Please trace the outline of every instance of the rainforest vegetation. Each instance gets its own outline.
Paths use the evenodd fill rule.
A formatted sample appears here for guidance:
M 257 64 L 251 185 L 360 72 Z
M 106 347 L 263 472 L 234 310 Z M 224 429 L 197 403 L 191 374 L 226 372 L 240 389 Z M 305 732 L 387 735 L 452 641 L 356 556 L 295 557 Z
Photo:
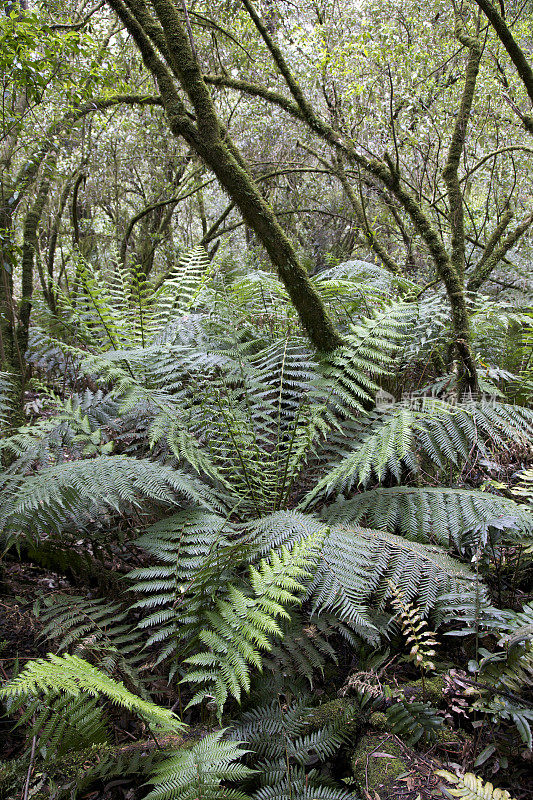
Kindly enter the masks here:
M 428 800 L 434 798 L 533 799 L 533 410 L 533 4 L 526 0 L 0 0 L 0 799 L 7 800 Z

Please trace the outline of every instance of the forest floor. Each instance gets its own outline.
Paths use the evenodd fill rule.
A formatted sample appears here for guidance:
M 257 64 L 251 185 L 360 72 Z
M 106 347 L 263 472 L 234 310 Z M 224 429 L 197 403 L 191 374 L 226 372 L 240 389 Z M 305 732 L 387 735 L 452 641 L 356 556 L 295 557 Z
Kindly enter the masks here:
M 493 758 L 486 764 L 476 765 L 476 756 L 492 743 L 491 726 L 484 725 L 473 729 L 443 697 L 440 686 L 431 701 L 447 718 L 446 734 L 431 746 L 409 747 L 373 718 L 384 714 L 372 715 L 369 726 L 361 729 L 350 753 L 345 752 L 339 777 L 350 787 L 350 775 L 354 777 L 364 800 L 430 800 L 443 797 L 442 782 L 435 772 L 451 765 L 479 774 L 496 785 L 507 788 L 516 800 L 533 800 L 533 754 L 520 747 L 510 756 L 508 765 L 501 765 Z M 0 585 L 0 677 L 7 681 L 30 659 L 42 657 L 54 647 L 43 635 L 39 612 L 46 600 L 58 593 L 94 598 L 103 587 L 97 583 L 102 580 L 110 601 L 124 589 L 120 577 L 135 567 L 146 565 L 146 556 L 128 542 L 131 531 L 120 529 L 120 524 L 113 529 L 118 542 L 106 548 L 105 558 L 98 562 L 98 575 L 77 574 L 72 568 L 64 574 L 34 562 L 22 552 L 20 559 L 14 551 L 7 555 Z M 531 452 L 510 454 L 509 459 L 473 464 L 461 479 L 465 486 L 478 488 L 490 481 L 498 481 L 507 486 L 513 483 L 513 476 L 529 462 Z M 323 683 L 314 686 L 312 690 L 321 703 L 334 703 L 353 676 L 353 657 L 349 652 Z M 135 800 L 140 796 L 134 780 L 113 780 L 81 790 L 79 800 Z M 496 571 L 493 592 L 499 606 L 518 609 L 531 599 L 533 567 L 519 586 L 500 584 L 500 574 Z M 386 669 L 386 682 L 419 699 L 420 676 L 413 666 L 392 657 Z M 22 732 L 13 726 L 12 720 L 0 717 L 0 757 L 5 760 L 17 759 L 25 745 Z M 449 668 L 465 669 L 469 659 L 468 642 L 454 637 L 446 648 L 445 657 Z M 121 717 L 114 729 L 115 745 L 132 745 L 139 733 L 133 721 Z M 163 673 L 152 675 L 150 688 L 156 699 L 166 707 L 172 706 L 174 697 Z M 73 552 L 82 557 L 88 544 L 80 539 Z
M 412 748 L 388 732 L 372 726 L 362 731 L 352 761 L 352 768 L 357 775 L 365 800 L 430 800 L 443 797 L 441 779 L 434 773 L 452 763 L 473 772 L 474 750 L 472 736 L 459 729 L 432 746 Z M 92 595 L 91 587 L 26 561 L 8 561 L 0 589 L 0 675 L 6 680 L 29 659 L 43 657 L 51 645 L 41 636 L 42 628 L 37 615 L 44 598 L 55 593 Z M 533 800 L 533 761 L 526 759 L 523 752 L 509 770 L 500 769 L 493 779 L 495 784 L 505 786 L 516 800 Z M 79 795 L 79 800 L 135 800 L 139 796 L 132 781 L 114 779 L 97 786 L 93 785 Z M 0 718 L 0 750 L 4 759 L 16 758 L 22 750 L 24 742 L 21 732 L 12 729 L 12 722 Z M 403 688 L 408 697 L 410 685 L 415 693 L 420 682 L 412 667 L 392 660 L 386 676 L 388 681 Z M 124 718 L 115 730 L 116 744 L 133 742 L 136 732 Z M 159 700 L 167 705 L 170 701 L 169 689 L 164 680 L 155 680 L 156 690 L 160 695 Z M 117 558 L 116 566 L 121 573 L 131 566 Z M 328 703 L 328 698 L 324 688 L 317 687 L 316 694 Z M 485 745 L 477 742 L 476 751 Z

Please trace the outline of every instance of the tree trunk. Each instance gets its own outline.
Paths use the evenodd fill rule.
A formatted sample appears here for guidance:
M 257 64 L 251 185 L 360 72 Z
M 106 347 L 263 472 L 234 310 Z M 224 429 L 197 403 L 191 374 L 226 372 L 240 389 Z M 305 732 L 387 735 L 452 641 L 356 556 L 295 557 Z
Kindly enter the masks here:
M 168 0 L 153 0 L 154 15 L 150 14 L 142 0 L 107 0 L 109 6 L 114 9 L 136 42 L 146 66 L 158 82 L 163 104 L 172 133 L 177 137 L 184 138 L 192 149 L 215 174 L 220 184 L 239 210 L 246 224 L 254 231 L 267 253 L 285 287 L 314 346 L 321 351 L 330 352 L 341 344 L 342 340 L 306 271 L 299 261 L 296 251 L 279 224 L 271 207 L 265 202 L 241 155 L 218 119 L 209 90 L 203 79 L 191 41 L 174 4 Z M 176 84 L 177 80 L 194 107 L 196 119 L 194 124 L 179 95 Z

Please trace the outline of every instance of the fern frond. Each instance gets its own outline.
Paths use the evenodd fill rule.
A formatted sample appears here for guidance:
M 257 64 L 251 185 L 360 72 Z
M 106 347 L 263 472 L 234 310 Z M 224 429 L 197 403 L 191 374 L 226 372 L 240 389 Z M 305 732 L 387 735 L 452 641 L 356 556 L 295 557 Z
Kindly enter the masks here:
M 146 460 L 136 459 L 125 456 L 100 456 L 93 459 L 64 463 L 43 470 L 35 475 L 21 477 L 13 476 L 5 490 L 2 526 L 6 534 L 22 529 L 26 534 L 62 530 L 74 518 L 79 522 L 97 509 L 110 508 L 118 512 L 125 508 L 138 505 L 142 497 L 166 505 L 175 505 L 180 495 L 202 505 L 212 500 L 216 503 L 212 494 L 196 479 L 170 467 Z
M 407 328 L 412 323 L 417 307 L 411 303 L 396 302 L 376 311 L 373 316 L 351 326 L 345 345 L 322 362 L 322 379 L 318 386 L 318 392 L 331 407 L 338 413 L 349 416 L 373 403 L 375 395 L 379 387 L 373 379 L 389 374 L 396 354 L 399 350 Z
M 28 662 L 19 674 L 0 689 L 0 697 L 23 702 L 36 695 L 55 696 L 65 695 L 76 698 L 84 695 L 97 698 L 104 697 L 113 703 L 138 715 L 157 730 L 172 732 L 179 732 L 184 726 L 173 713 L 139 697 L 127 690 L 122 682 L 118 682 L 77 656 L 65 654 L 61 656 L 49 654 L 47 659 L 39 659 Z
M 383 480 L 389 473 L 399 480 L 405 468 L 416 472 L 417 464 L 413 448 L 414 430 L 416 419 L 409 409 L 399 408 L 381 417 L 371 414 L 367 419 L 367 431 L 361 431 L 361 438 L 352 445 L 349 453 L 344 452 L 340 461 L 327 469 L 326 475 L 318 481 L 302 502 L 302 507 L 307 508 L 314 504 L 318 498 L 334 493 L 347 492 L 358 485 L 366 485 L 372 480 Z
M 223 740 L 224 730 L 210 733 L 188 750 L 181 750 L 156 766 L 151 775 L 149 783 L 153 787 L 147 796 L 146 800 L 205 800 L 219 800 L 223 797 L 229 800 L 250 800 L 247 796 L 240 791 L 225 788 L 221 785 L 223 781 L 243 781 L 255 772 L 244 765 L 237 762 L 249 751 L 240 747 L 238 743 Z
M 262 670 L 262 652 L 271 650 L 271 637 L 282 637 L 282 631 L 278 623 L 279 618 L 290 618 L 284 606 L 298 604 L 305 589 L 302 580 L 310 577 L 310 570 L 316 562 L 317 536 L 294 545 L 291 551 L 283 547 L 278 551 L 272 551 L 269 559 L 263 559 L 257 567 L 249 566 L 249 580 L 253 595 L 249 594 L 234 586 L 228 588 L 228 600 L 216 600 L 215 609 L 204 614 L 209 627 L 199 632 L 199 639 L 208 649 L 187 658 L 186 662 L 197 669 L 189 672 L 184 680 L 190 683 L 206 684 L 207 688 L 197 692 L 188 705 L 198 704 L 205 696 L 214 696 L 220 714 L 225 703 L 230 695 L 239 701 L 243 690 L 250 692 L 250 667 Z
M 430 659 L 437 653 L 433 648 L 438 645 L 434 633 L 428 629 L 427 622 L 422 618 L 418 609 L 411 603 L 406 602 L 402 592 L 389 580 L 389 585 L 392 592 L 391 605 L 398 614 L 403 634 L 406 638 L 406 644 L 411 646 L 407 660 L 412 661 L 423 671 L 436 669 L 434 664 Z
M 356 716 L 355 707 L 349 706 L 328 724 L 317 727 L 314 718 L 315 710 L 306 705 L 304 699 L 283 704 L 278 700 L 244 713 L 231 732 L 232 739 L 244 741 L 254 755 L 254 760 L 260 758 L 260 779 L 263 786 L 270 788 L 268 796 L 283 797 L 289 783 L 296 789 L 303 775 L 310 781 L 306 785 L 315 789 L 326 786 L 333 791 L 338 791 L 331 783 L 320 779 L 314 770 L 306 774 L 303 769 L 316 762 L 330 759 L 349 741 Z M 261 796 L 266 789 L 258 792 L 255 796 Z
M 352 436 L 349 451 L 345 445 L 336 453 L 337 461 L 330 465 L 326 473 L 306 497 L 302 505 L 307 508 L 321 497 L 334 493 L 348 492 L 358 485 L 367 486 L 371 480 L 382 481 L 389 475 L 399 481 L 404 474 L 419 472 L 420 460 L 426 460 L 433 468 L 440 470 L 451 464 L 456 466 L 467 461 L 473 451 L 484 454 L 486 442 L 504 448 L 512 442 L 525 443 L 533 433 L 533 411 L 516 406 L 494 402 L 467 402 L 455 405 L 430 398 L 421 398 L 419 402 L 400 403 L 381 413 L 369 414 Z
M 321 562 L 308 592 L 313 598 L 316 609 L 330 609 L 343 623 L 348 624 L 369 642 L 377 643 L 379 629 L 386 625 L 383 615 L 384 605 L 391 596 L 390 581 L 398 585 L 408 599 L 417 598 L 417 604 L 425 616 L 432 611 L 438 621 L 446 611 L 453 611 L 453 599 L 476 608 L 488 604 L 487 593 L 470 570 L 437 546 L 424 545 L 381 531 L 346 525 L 334 525 L 326 539 Z
M 280 687 L 291 678 L 305 678 L 312 687 L 316 673 L 321 673 L 327 661 L 337 663 L 336 651 L 330 639 L 336 636 L 342 637 L 355 646 L 355 638 L 350 628 L 338 621 L 334 615 L 323 612 L 319 615 L 315 614 L 302 616 L 296 612 L 292 612 L 290 621 L 281 621 L 282 638 L 280 642 L 273 641 L 269 655 L 262 658 L 264 666 L 280 678 Z
M 169 658 L 181 660 L 191 653 L 191 649 L 197 646 L 197 636 L 203 625 L 204 613 L 213 598 L 224 593 L 234 574 L 234 549 L 227 538 L 235 531 L 224 517 L 198 509 L 188 509 L 159 522 L 147 529 L 137 542 L 157 563 L 153 566 L 136 569 L 128 574 L 135 594 L 143 596 L 133 607 L 145 613 L 139 627 L 152 630 L 146 646 L 158 643 L 159 649 L 156 664 Z
M 528 503 L 533 506 L 533 469 L 524 469 L 519 475 L 519 481 L 511 490 L 512 494 L 517 497 L 520 501 Z
M 364 523 L 372 527 L 399 534 L 416 541 L 437 543 L 445 547 L 452 541 L 457 548 L 461 548 L 463 535 L 481 524 L 497 519 L 507 523 L 509 531 L 517 530 L 517 536 L 531 535 L 533 531 L 533 515 L 530 510 L 506 498 L 474 490 L 425 487 L 419 488 L 400 486 L 373 489 L 334 504 L 323 512 L 324 519 L 330 523 Z
M 17 721 L 17 727 L 24 727 L 28 739 L 35 738 L 38 743 L 38 750 L 46 762 L 53 763 L 59 757 L 70 751 L 83 749 L 92 745 L 104 743 L 108 740 L 108 727 L 105 722 L 97 698 L 84 696 L 74 697 L 67 695 L 51 695 L 46 691 L 44 699 L 24 697 L 24 711 Z M 20 697 L 16 702 L 8 703 L 8 712 L 12 713 L 22 706 Z
M 195 305 L 210 279 L 212 272 L 212 266 L 204 246 L 199 245 L 181 256 L 179 261 L 173 270 L 166 278 L 160 288 L 153 294 L 153 304 L 157 310 L 154 317 L 160 330 L 169 323 L 174 316 L 188 314 Z
M 251 521 L 246 526 L 246 534 L 251 545 L 258 554 L 265 555 L 273 548 L 277 548 L 281 546 L 291 547 L 295 543 L 324 531 L 324 523 L 311 514 L 306 514 L 296 510 L 284 510 L 272 513 Z
M 533 688 L 533 603 L 524 606 L 522 611 L 511 616 L 506 623 L 504 632 L 498 643 L 503 649 L 485 657 L 480 663 L 480 672 L 488 677 L 495 686 L 510 690 L 518 695 L 523 691 Z
M 481 778 L 471 773 L 466 773 L 463 775 L 454 774 L 446 770 L 439 770 L 434 773 L 439 777 L 441 777 L 448 783 L 453 785 L 451 787 L 447 786 L 446 790 L 455 797 L 467 800 L 513 800 L 508 791 L 496 788 L 489 782 L 485 783 Z
M 12 378 L 8 373 L 0 372 L 0 430 L 4 430 L 7 427 L 12 410 L 12 400 L 14 387 Z
M 420 739 L 425 738 L 430 741 L 436 738 L 437 733 L 442 727 L 444 722 L 443 717 L 436 712 L 429 703 L 418 701 L 410 701 L 402 700 L 392 704 L 386 711 L 387 719 L 392 733 L 398 736 L 410 746 L 416 744 Z
M 44 626 L 40 636 L 57 641 L 57 652 L 69 651 L 86 658 L 91 655 L 107 673 L 112 674 L 118 671 L 141 695 L 144 691 L 138 672 L 139 665 L 143 658 L 141 651 L 143 643 L 141 631 L 127 621 L 127 610 L 119 603 L 106 603 L 102 598 L 89 600 L 85 597 L 66 595 L 55 595 L 49 600 L 45 599 L 45 608 L 41 611 L 40 619 Z
M 355 800 L 356 796 L 350 792 L 339 787 L 331 785 L 332 782 L 320 777 L 316 769 L 308 772 L 302 767 L 293 767 L 288 771 L 283 769 L 283 762 L 280 761 L 277 765 L 260 765 L 265 775 L 269 777 L 272 783 L 259 789 L 253 796 L 254 800 L 286 800 L 291 797 L 295 800 Z M 273 771 L 272 766 L 276 766 L 278 768 Z

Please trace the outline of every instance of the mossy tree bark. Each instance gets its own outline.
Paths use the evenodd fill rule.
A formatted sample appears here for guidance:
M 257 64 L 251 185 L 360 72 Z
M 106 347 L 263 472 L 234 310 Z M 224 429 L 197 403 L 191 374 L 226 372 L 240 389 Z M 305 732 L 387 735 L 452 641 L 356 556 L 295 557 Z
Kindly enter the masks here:
M 279 224 L 272 209 L 263 198 L 243 158 L 218 118 L 212 98 L 199 66 L 193 44 L 177 7 L 169 0 L 151 0 L 151 13 L 143 0 L 107 0 L 109 6 L 113 8 L 136 42 L 145 64 L 157 81 L 170 129 L 175 136 L 183 138 L 215 175 L 221 186 L 238 208 L 246 224 L 255 232 L 282 280 L 312 342 L 317 349 L 328 352 L 340 345 L 342 340 L 306 271 L 300 262 L 295 249 Z M 180 91 L 186 96 L 194 109 L 194 118 L 187 110 Z
M 490 0 L 473 0 L 483 12 L 506 50 L 516 69 L 523 83 L 532 104 L 533 104 L 533 69 L 524 52 L 518 44 L 505 20 L 494 6 Z M 524 126 L 529 133 L 533 135 L 533 117 L 530 115 L 522 115 L 522 121 Z
M 274 214 L 259 192 L 246 165 L 218 118 L 209 86 L 227 87 L 267 101 L 279 107 L 318 136 L 334 150 L 340 161 L 354 167 L 379 189 L 385 188 L 409 217 L 424 241 L 435 265 L 439 280 L 444 284 L 451 309 L 453 348 L 458 364 L 459 392 L 477 390 L 477 374 L 471 343 L 469 312 L 464 277 L 465 255 L 465 228 L 458 170 L 474 96 L 482 50 L 476 38 L 468 36 L 460 28 L 456 31 L 468 51 L 465 83 L 443 175 L 447 188 L 451 241 L 449 250 L 433 224 L 429 212 L 403 179 L 398 165 L 385 153 L 382 158 L 370 158 L 362 154 L 352 142 L 320 116 L 306 97 L 292 72 L 268 23 L 263 21 L 250 0 L 241 1 L 264 43 L 274 66 L 285 82 L 291 97 L 236 77 L 203 74 L 199 65 L 191 31 L 187 29 L 183 8 L 169 0 L 107 0 L 133 37 L 147 67 L 157 81 L 170 128 L 175 135 L 183 138 L 210 168 L 240 211 L 244 221 L 263 244 L 287 289 L 313 342 L 322 350 L 333 349 L 340 340 L 297 257 L 294 248 L 279 226 Z M 492 238 L 492 253 L 486 257 L 487 266 L 477 278 L 483 282 L 504 252 L 504 242 L 497 248 L 503 232 Z M 190 102 L 194 113 L 190 112 L 183 98 Z M 514 233 L 518 239 L 521 234 L 517 227 Z M 480 6 L 486 0 L 476 0 Z
M 458 39 L 468 50 L 468 57 L 465 80 L 460 106 L 456 119 L 448 152 L 447 161 L 442 173 L 447 189 L 449 208 L 449 221 L 451 232 L 451 262 L 462 285 L 464 283 L 465 263 L 465 236 L 463 199 L 459 179 L 459 166 L 465 143 L 482 53 L 481 46 L 478 40 L 474 37 L 466 35 L 459 25 L 456 29 L 456 35 Z
M 12 407 L 13 411 L 12 426 L 21 422 L 21 406 L 27 370 L 25 355 L 27 349 L 33 289 L 33 274 L 39 224 L 46 206 L 55 175 L 55 167 L 65 134 L 83 117 L 96 111 L 102 111 L 120 104 L 133 105 L 138 104 L 147 105 L 160 104 L 160 98 L 135 95 L 117 95 L 109 98 L 96 98 L 70 111 L 50 126 L 43 137 L 42 142 L 22 165 L 16 174 L 12 174 L 11 161 L 18 142 L 17 136 L 0 148 L 0 170 L 2 177 L 0 184 L 0 370 L 9 374 L 14 393 Z M 22 226 L 23 241 L 21 251 L 16 247 L 14 230 L 17 212 L 24 201 L 28 206 Z M 21 298 L 15 297 L 13 277 L 17 270 L 21 276 Z
M 242 1 L 267 47 L 292 96 L 292 101 L 280 94 L 249 83 L 224 76 L 206 76 L 206 81 L 215 85 L 228 86 L 272 102 L 297 119 L 303 122 L 334 149 L 340 157 L 364 172 L 379 185 L 384 185 L 408 214 L 425 243 L 432 257 L 439 277 L 446 289 L 451 311 L 454 346 L 459 365 L 459 392 L 477 391 L 477 377 L 474 358 L 470 342 L 470 322 L 462 278 L 456 267 L 460 260 L 464 264 L 464 224 L 461 230 L 462 214 L 451 221 L 455 231 L 450 255 L 422 205 L 403 182 L 398 165 L 385 153 L 383 159 L 370 159 L 360 153 L 349 140 L 345 138 L 318 115 L 304 96 L 279 47 L 270 35 L 250 0 Z M 454 163 L 461 140 L 465 133 L 472 101 L 470 95 L 475 88 L 474 61 L 473 57 L 471 74 L 465 85 L 460 112 L 460 121 L 452 141 L 449 174 L 458 167 L 458 162 Z M 461 232 L 463 236 L 463 257 L 460 248 Z M 480 59 L 476 48 L 476 58 Z

